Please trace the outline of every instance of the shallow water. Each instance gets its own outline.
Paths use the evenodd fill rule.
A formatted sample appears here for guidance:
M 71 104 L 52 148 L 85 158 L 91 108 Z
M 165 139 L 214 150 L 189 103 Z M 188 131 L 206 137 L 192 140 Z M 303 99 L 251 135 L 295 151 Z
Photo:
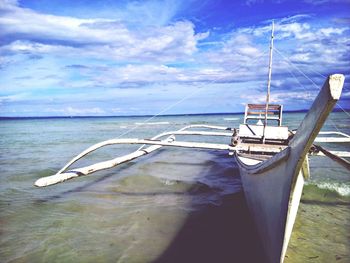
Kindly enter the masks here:
M 250 246 L 254 243 L 255 256 L 262 252 L 251 229 L 250 221 L 241 192 L 241 185 L 236 165 L 227 153 L 215 151 L 176 149 L 162 149 L 149 155 L 112 169 L 43 189 L 35 188 L 32 183 L 40 177 L 53 174 L 75 155 L 96 142 L 117 137 L 132 128 L 137 127 L 124 137 L 148 138 L 166 130 L 175 130 L 191 124 L 210 124 L 237 127 L 241 121 L 241 115 L 201 115 L 197 116 L 171 116 L 159 117 L 147 125 L 139 126 L 146 118 L 139 117 L 125 118 L 89 118 L 6 120 L 0 120 L 0 262 L 162 262 L 211 261 L 250 262 L 254 261 Z M 350 214 L 350 173 L 331 160 L 320 157 L 311 157 L 311 177 L 305 189 L 295 228 L 285 262 L 350 262 L 349 218 Z M 135 150 L 139 146 L 105 147 L 78 163 L 77 167 L 108 159 Z M 338 130 L 349 133 L 350 122 L 343 113 L 333 113 L 324 130 Z M 297 128 L 304 113 L 287 113 L 284 117 L 286 124 L 292 129 Z M 325 146 L 349 150 L 348 146 L 324 144 Z M 184 135 L 183 140 L 205 140 L 210 138 L 195 138 Z M 210 141 L 226 143 L 229 139 L 216 138 Z

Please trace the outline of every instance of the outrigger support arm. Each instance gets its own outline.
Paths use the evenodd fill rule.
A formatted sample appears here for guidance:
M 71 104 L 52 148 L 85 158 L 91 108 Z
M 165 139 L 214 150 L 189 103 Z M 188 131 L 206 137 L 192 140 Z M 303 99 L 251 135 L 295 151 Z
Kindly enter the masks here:
M 312 155 L 322 155 L 326 156 L 330 158 L 344 167 L 349 170 L 350 170 L 350 162 L 343 158 L 340 157 L 350 157 L 350 156 L 349 152 L 333 152 L 326 149 L 318 145 L 313 144 L 313 146 L 310 150 Z
M 72 170 L 73 171 L 63 172 L 75 162 L 87 154 L 89 149 L 93 151 L 99 148 L 94 145 L 76 157 L 72 160 L 62 169 L 54 175 L 40 178 L 33 184 L 38 187 L 42 187 L 51 185 L 63 182 L 67 180 L 86 175 L 90 174 L 94 172 L 106 169 L 111 168 L 120 164 L 137 158 L 152 152 L 162 147 L 161 145 L 154 145 L 144 149 L 135 151 L 129 154 L 107 161 L 101 162 L 88 166 Z M 174 140 L 174 136 L 171 136 L 165 140 L 160 142 L 170 142 Z M 105 144 L 101 146 L 102 147 L 106 145 L 111 145 L 112 143 L 110 139 L 109 144 Z
M 164 146 L 168 146 L 188 148 L 207 149 L 220 150 L 224 150 L 233 151 L 235 148 L 229 145 L 221 144 L 206 143 L 192 142 L 180 142 L 173 141 L 175 136 L 172 136 L 166 140 L 158 141 L 143 139 L 118 139 L 110 140 L 104 145 L 121 144 L 136 144 L 153 145 L 147 148 L 138 150 L 130 154 L 107 161 L 98 163 L 93 165 L 73 170 L 66 173 L 60 172 L 52 176 L 44 177 L 37 180 L 34 185 L 40 187 L 46 186 L 59 183 L 79 176 L 86 175 L 101 170 L 111 168 L 117 165 L 134 159 L 154 151 Z M 75 162 L 87 154 L 87 152 L 84 152 L 76 158 L 65 167 L 68 167 Z
M 152 152 L 164 146 L 207 149 L 224 150 L 234 150 L 234 147 L 229 145 L 208 143 L 188 142 L 175 142 L 175 135 L 196 135 L 219 136 L 233 136 L 229 133 L 200 131 L 185 131 L 186 129 L 195 128 L 202 128 L 224 130 L 231 130 L 231 128 L 222 127 L 220 126 L 198 125 L 189 125 L 177 131 L 162 133 L 150 139 L 112 139 L 98 143 L 90 147 L 75 157 L 69 162 L 58 172 L 54 175 L 38 179 L 34 184 L 36 187 L 43 187 L 59 183 L 77 177 L 85 175 L 101 170 L 110 168 L 134 159 Z M 72 164 L 88 154 L 102 147 L 109 145 L 113 145 L 115 144 L 132 144 L 153 145 L 147 148 L 140 147 L 138 150 L 126 155 L 107 161 L 98 163 L 85 167 L 72 170 L 74 171 L 65 172 Z M 166 136 L 170 136 L 163 140 L 157 140 L 160 138 Z
M 198 124 L 200 125 L 190 125 L 180 129 L 180 130 L 161 133 L 149 139 L 113 139 L 101 142 L 91 146 L 75 157 L 69 162 L 59 171 L 54 175 L 38 179 L 34 184 L 35 186 L 40 187 L 48 186 L 81 176 L 90 174 L 94 172 L 114 167 L 152 152 L 164 146 L 218 150 L 227 150 L 231 152 L 238 150 L 251 150 L 253 146 L 242 144 L 234 146 L 230 145 L 222 144 L 207 143 L 195 142 L 175 141 L 175 135 L 190 135 L 213 136 L 218 136 L 231 137 L 233 132 L 222 132 L 196 131 L 187 131 L 188 129 L 195 128 L 200 128 L 229 131 L 233 131 L 235 129 L 221 126 L 204 125 Z M 117 144 L 141 144 L 142 146 L 137 150 L 129 154 L 106 161 L 97 163 L 92 165 L 72 170 L 66 172 L 71 165 L 88 154 L 100 148 L 110 145 L 114 145 Z M 350 136 L 339 132 L 333 132 L 331 133 L 343 136 L 343 138 L 333 138 L 324 137 L 320 139 L 327 141 L 348 142 Z M 348 152 L 332 152 L 330 154 L 346 157 L 350 157 Z M 320 155 L 322 151 L 314 152 L 311 155 Z M 255 146 L 255 151 L 261 151 L 261 147 Z M 271 149 L 270 152 L 276 152 L 276 149 Z M 168 136 L 166 139 L 160 140 L 164 136 Z M 324 132 L 324 134 L 330 134 L 330 132 Z M 146 148 L 145 147 L 146 145 L 152 145 Z M 265 153 L 268 149 L 264 149 Z
M 194 131 L 190 132 L 184 130 L 196 127 L 197 128 L 204 128 L 215 129 L 228 130 L 232 128 L 220 127 L 222 126 L 197 125 L 191 125 L 183 128 L 177 131 L 167 132 L 162 133 L 157 135 L 150 140 L 157 140 L 161 138 L 162 137 L 172 135 L 198 135 L 219 136 L 229 136 L 233 135 L 229 133 L 223 133 L 199 131 Z M 58 174 L 62 173 L 68 169 L 71 165 L 83 157 L 92 152 L 96 150 L 105 146 L 116 144 L 117 139 L 113 139 L 109 140 L 103 141 L 94 145 L 93 145 L 85 150 L 75 157 L 69 162 L 59 171 L 56 173 Z M 137 150 L 140 150 L 144 147 L 141 147 Z

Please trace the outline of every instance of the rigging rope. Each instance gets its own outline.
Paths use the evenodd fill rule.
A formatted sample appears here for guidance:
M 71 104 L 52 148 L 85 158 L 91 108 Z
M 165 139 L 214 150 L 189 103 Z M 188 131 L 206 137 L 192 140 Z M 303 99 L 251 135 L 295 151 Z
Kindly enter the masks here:
M 128 134 L 132 131 L 145 124 L 164 113 L 181 103 L 186 100 L 192 97 L 202 91 L 204 87 L 217 82 L 223 79 L 227 76 L 221 76 L 207 83 L 203 83 L 202 85 L 197 86 L 197 90 L 189 94 L 188 94 L 179 100 L 172 104 L 166 107 L 154 115 L 142 122 L 136 125 L 123 133 L 117 137 L 115 138 L 118 139 Z M 260 60 L 267 52 L 268 51 L 264 51 L 261 55 L 255 58 L 251 63 L 253 64 Z M 247 65 L 239 65 L 239 66 L 227 72 L 230 73 L 234 72 L 242 68 Z
M 226 77 L 227 76 L 222 76 L 220 77 L 215 79 L 207 83 L 203 83 L 202 85 L 198 86 L 197 85 L 197 90 L 193 91 L 192 93 L 188 94 L 180 99 L 174 103 L 166 107 L 154 115 L 150 117 L 144 121 L 138 124 L 121 134 L 117 137 L 115 138 L 120 138 L 128 134 L 136 129 L 141 126 L 146 124 L 155 118 L 161 115 L 186 100 L 201 92 L 202 91 L 204 87 L 217 82 L 222 79 Z M 273 49 L 301 74 L 307 79 L 319 90 L 319 86 L 310 78 L 296 66 L 295 66 L 291 60 L 284 55 L 275 47 Z M 251 62 L 252 64 L 255 63 L 261 59 L 267 52 L 268 51 L 264 51 L 261 55 Z M 288 70 L 292 75 L 298 82 L 304 90 L 308 92 L 305 88 L 290 70 L 288 68 Z M 342 106 L 337 103 L 336 105 L 346 114 L 350 117 L 350 115 Z M 241 65 L 227 72 L 231 73 L 234 72 L 242 68 L 243 66 Z M 323 77 L 325 77 L 324 75 L 312 69 L 310 70 Z
M 324 78 L 326 78 L 326 76 L 322 74 L 321 73 L 314 70 L 310 67 L 309 70 L 315 73 Z
M 290 71 L 288 67 L 287 69 L 289 72 L 298 83 L 299 83 L 300 87 L 304 89 L 308 94 L 309 95 L 310 95 L 310 91 L 307 90 L 301 83 L 291 70 Z M 329 121 L 330 121 L 335 129 L 339 132 L 341 132 L 338 128 L 334 122 L 330 117 L 328 120 Z
M 301 83 L 297 77 L 296 79 L 296 77 L 293 73 L 288 67 L 287 69 L 289 72 L 299 84 L 306 92 L 309 92 Z M 332 124 L 335 129 L 339 132 L 340 132 L 340 131 L 332 119 L 328 119 Z M 286 58 L 286 62 L 293 66 L 294 66 L 292 62 L 284 56 L 279 52 L 279 54 L 283 56 L 285 58 Z M 319 90 L 319 88 L 317 85 L 317 89 Z M 346 112 L 343 110 L 346 114 L 348 112 Z M 323 76 L 323 75 L 319 73 L 319 74 Z M 341 105 L 336 104 L 339 106 Z M 314 71 L 314 72 L 318 73 L 315 71 Z
M 214 93 L 211 98 L 212 98 L 204 107 L 203 109 L 206 110 L 202 113 L 209 113 L 208 109 L 213 105 L 216 104 L 216 106 L 219 99 L 220 98 L 227 98 L 227 96 L 226 96 L 229 92 L 232 93 L 232 90 L 228 89 L 225 89 L 225 90 L 219 93 Z M 259 57 L 252 62 L 255 63 L 256 63 L 262 59 L 268 52 L 269 51 L 264 51 Z M 247 65 L 244 66 L 247 67 Z M 240 72 L 235 72 L 238 73 Z
M 280 55 L 293 67 L 298 71 L 306 78 L 319 90 L 320 90 L 319 86 L 303 72 L 296 66 L 293 63 L 293 62 L 280 52 L 278 49 L 274 48 L 275 51 Z M 336 104 L 344 113 L 350 117 L 350 114 L 344 109 L 343 108 L 339 103 L 336 103 Z M 320 74 L 322 77 L 323 75 L 315 71 L 313 72 Z
M 305 92 L 309 93 L 307 94 L 310 95 L 310 91 L 309 91 L 303 86 L 299 80 L 289 68 L 287 66 L 287 69 L 292 76 L 299 84 L 301 88 L 305 90 Z M 329 121 L 330 121 L 335 129 L 339 132 L 341 132 L 338 128 L 334 122 L 330 117 L 328 120 Z M 288 61 L 286 61 L 286 62 L 288 66 Z
M 297 81 L 301 88 L 303 88 L 308 94 L 309 95 L 310 95 L 310 91 L 307 90 L 302 84 L 292 71 L 287 67 L 287 69 L 294 79 Z
M 280 55 L 292 66 L 298 71 L 313 84 L 318 90 L 320 89 L 318 85 L 310 78 L 296 66 L 293 63 L 293 62 L 280 52 L 278 49 L 274 48 L 275 51 Z

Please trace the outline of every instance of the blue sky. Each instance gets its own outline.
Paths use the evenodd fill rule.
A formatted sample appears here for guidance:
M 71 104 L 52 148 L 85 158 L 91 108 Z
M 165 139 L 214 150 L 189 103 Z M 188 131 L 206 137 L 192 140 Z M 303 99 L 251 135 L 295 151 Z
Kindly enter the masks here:
M 246 103 L 264 102 L 267 79 L 268 56 L 271 21 L 275 22 L 275 50 L 273 58 L 272 102 L 284 104 L 285 109 L 292 110 L 308 108 L 328 74 L 341 73 L 346 75 L 345 89 L 339 105 L 344 108 L 350 107 L 350 0 L 304 0 L 300 1 L 278 0 L 248 0 L 244 1 L 212 0 L 137 1 L 41 0 L 32 1 L 0 0 L 0 116 L 63 116 L 96 115 L 138 115 L 163 113 L 168 114 L 189 113 L 242 112 Z

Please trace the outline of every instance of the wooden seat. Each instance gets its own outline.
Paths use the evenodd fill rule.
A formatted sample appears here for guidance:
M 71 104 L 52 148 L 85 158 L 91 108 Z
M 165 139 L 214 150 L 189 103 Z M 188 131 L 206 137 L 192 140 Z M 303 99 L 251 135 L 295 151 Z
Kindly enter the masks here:
M 252 119 L 259 120 L 265 120 L 266 104 L 247 104 L 245 110 L 244 124 L 247 124 L 247 121 Z M 279 127 L 280 126 L 282 125 L 282 110 L 283 106 L 282 105 L 274 104 L 270 104 L 268 105 L 267 116 L 267 120 L 270 120 L 277 121 Z
M 245 139 L 257 139 L 259 140 L 263 138 L 263 136 L 268 140 L 272 140 L 283 141 L 287 140 L 289 136 L 288 127 L 284 126 L 266 126 L 265 129 L 265 134 L 264 131 L 264 127 L 263 125 L 241 124 L 239 127 L 239 137 Z

